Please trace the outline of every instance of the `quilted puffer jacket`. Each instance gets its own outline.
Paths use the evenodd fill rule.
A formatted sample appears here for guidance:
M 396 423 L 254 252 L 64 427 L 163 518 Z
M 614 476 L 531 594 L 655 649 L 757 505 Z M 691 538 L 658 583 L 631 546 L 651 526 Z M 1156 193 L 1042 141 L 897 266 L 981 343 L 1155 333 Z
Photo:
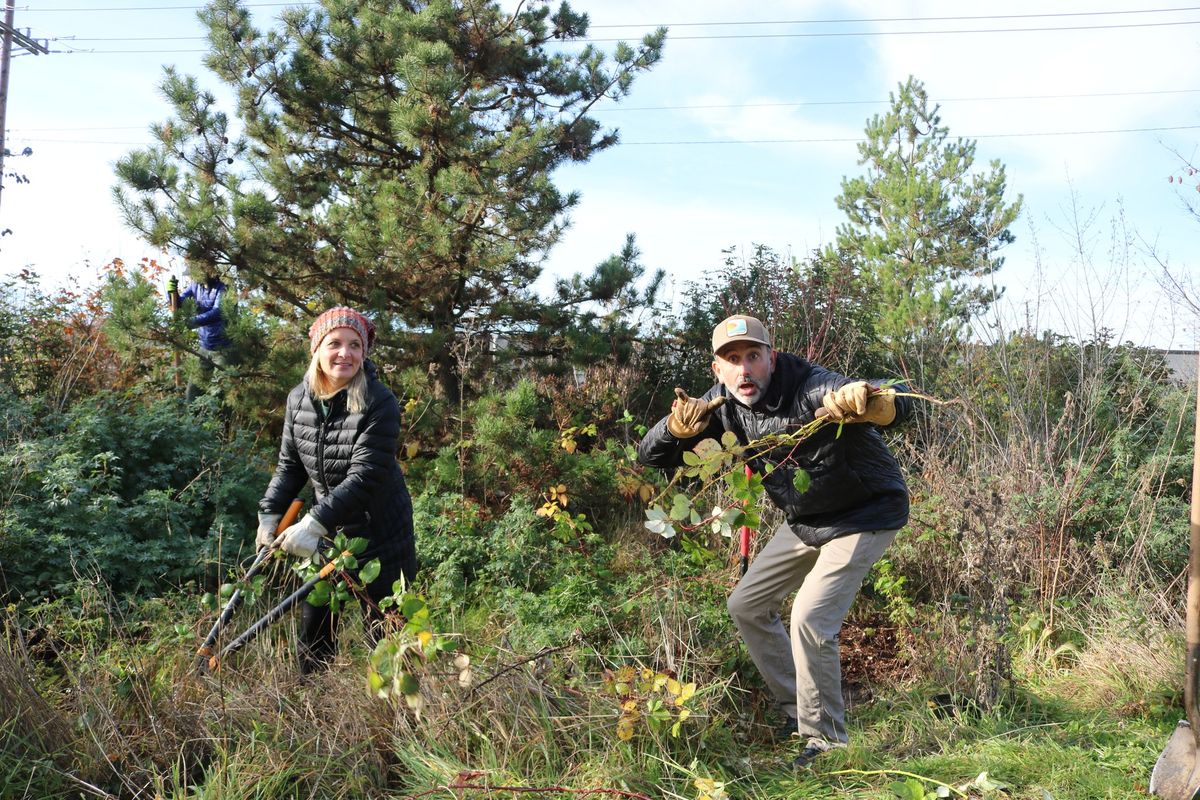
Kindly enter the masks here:
M 782 446 L 755 452 L 749 463 L 758 474 L 764 474 L 768 466 L 775 468 L 764 477 L 764 489 L 774 504 L 784 512 L 790 528 L 809 546 L 819 546 L 840 536 L 856 532 L 899 529 L 907 523 L 909 508 L 908 492 L 901 470 L 875 424 L 844 424 L 839 438 L 836 425 L 828 425 L 796 447 Z M 695 438 L 678 439 L 668 431 L 665 418 L 652 427 L 639 445 L 639 462 L 668 469 L 682 464 L 682 455 L 704 438 L 716 438 L 731 430 L 743 446 L 773 434 L 783 434 L 813 421 L 825 395 L 852 380 L 791 354 L 778 352 L 776 366 L 767 390 L 751 408 L 740 404 L 720 383 L 708 390 L 703 399 L 725 396 L 727 401 L 711 414 L 708 428 Z M 888 427 L 900 424 L 912 415 L 912 399 L 896 397 L 896 418 Z M 808 490 L 802 494 L 793 485 L 796 469 L 806 470 L 811 480 Z M 902 385 L 896 385 L 897 392 L 909 391 Z
M 265 513 L 282 514 L 309 479 L 314 486 L 314 504 L 309 511 L 329 532 L 341 527 L 348 537 L 367 537 L 369 545 L 358 557 L 360 564 L 378 556 L 386 569 L 398 566 L 410 582 L 417 572 L 411 499 L 396 457 L 400 430 L 400 409 L 394 394 L 376 378 L 375 366 L 368 361 L 363 364 L 368 376 L 367 409 L 358 415 L 347 412 L 345 390 L 330 398 L 328 416 L 323 418 L 305 380 L 288 394 L 281 447 L 276 470 L 258 507 Z
M 201 284 L 191 283 L 180 296 L 180 301 L 190 298 L 194 300 L 196 308 L 196 314 L 188 320 L 188 325 L 197 329 L 201 347 L 208 350 L 218 350 L 232 346 L 232 342 L 226 334 L 225 325 L 220 306 L 224 294 L 227 288 L 219 279 L 211 278 Z

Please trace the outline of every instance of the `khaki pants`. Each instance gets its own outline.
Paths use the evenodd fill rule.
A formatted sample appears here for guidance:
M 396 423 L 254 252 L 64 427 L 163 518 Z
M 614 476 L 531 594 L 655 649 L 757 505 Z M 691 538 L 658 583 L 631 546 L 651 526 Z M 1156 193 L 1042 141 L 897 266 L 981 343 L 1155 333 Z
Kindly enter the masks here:
M 784 523 L 756 558 L 728 600 L 728 609 L 750 655 L 782 710 L 797 719 L 799 735 L 833 745 L 847 742 L 838 639 L 839 631 L 869 569 L 881 557 L 897 533 L 894 529 L 845 535 L 816 549 L 804 544 Z M 792 605 L 789 630 L 785 630 L 779 613 L 783 603 L 792 591 L 798 591 Z

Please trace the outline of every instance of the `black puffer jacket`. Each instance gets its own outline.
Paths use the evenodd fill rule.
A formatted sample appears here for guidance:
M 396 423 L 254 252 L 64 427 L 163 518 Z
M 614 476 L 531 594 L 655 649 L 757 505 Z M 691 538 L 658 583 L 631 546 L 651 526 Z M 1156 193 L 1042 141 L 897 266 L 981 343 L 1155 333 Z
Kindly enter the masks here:
M 750 461 L 753 470 L 762 475 L 767 465 L 778 466 L 764 478 L 764 486 L 773 503 L 783 511 L 792 530 L 808 545 L 818 546 L 847 533 L 901 528 L 907 522 L 909 506 L 907 488 L 899 467 L 875 424 L 845 424 L 838 438 L 836 425 L 827 425 L 796 448 L 784 447 L 757 453 Z M 705 437 L 719 438 L 724 431 L 732 431 L 743 445 L 773 434 L 783 434 L 813 421 L 825 395 L 852 380 L 790 354 L 778 353 L 775 371 L 764 395 L 749 409 L 735 400 L 721 383 L 711 388 L 703 398 L 726 396 L 726 402 L 712 414 L 707 431 L 691 439 L 678 439 L 667 430 L 665 417 L 646 434 L 639 447 L 639 462 L 668 469 L 681 465 L 683 453 Z M 888 428 L 911 417 L 911 399 L 899 396 L 896 400 L 896 418 Z M 812 479 L 808 490 L 801 495 L 792 485 L 796 467 L 804 469 Z M 897 391 L 907 391 L 906 387 L 896 386 Z
M 340 527 L 349 537 L 366 537 L 370 544 L 359 556 L 360 564 L 378 556 L 388 573 L 398 567 L 410 581 L 415 575 L 417 567 L 414 541 L 411 499 L 396 457 L 400 430 L 400 409 L 394 394 L 376 378 L 375 366 L 369 361 L 364 364 L 367 376 L 367 409 L 361 414 L 347 412 L 345 390 L 330 399 L 328 417 L 323 420 L 305 381 L 295 387 L 287 397 L 282 443 L 276 471 L 259 505 L 263 512 L 281 514 L 299 493 L 307 479 L 313 482 L 315 501 L 309 512 L 330 532 Z

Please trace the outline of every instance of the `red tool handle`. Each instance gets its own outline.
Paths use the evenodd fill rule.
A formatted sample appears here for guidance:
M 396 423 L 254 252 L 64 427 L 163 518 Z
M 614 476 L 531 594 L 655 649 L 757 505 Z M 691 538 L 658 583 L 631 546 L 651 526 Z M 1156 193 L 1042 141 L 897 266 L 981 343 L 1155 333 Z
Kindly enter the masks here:
M 277 538 L 282 532 L 295 523 L 304 504 L 304 500 L 296 499 L 292 502 L 275 530 Z

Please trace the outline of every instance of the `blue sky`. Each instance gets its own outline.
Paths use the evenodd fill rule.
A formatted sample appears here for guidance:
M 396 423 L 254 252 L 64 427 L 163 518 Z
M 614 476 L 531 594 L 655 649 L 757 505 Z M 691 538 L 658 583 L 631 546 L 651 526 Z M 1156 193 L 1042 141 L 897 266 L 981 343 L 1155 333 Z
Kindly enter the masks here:
M 1115 0 L 1081 3 L 1064 0 L 835 2 L 769 2 L 742 6 L 705 0 L 640 2 L 574 2 L 591 16 L 594 39 L 635 39 L 658 23 L 670 27 L 663 63 L 640 79 L 624 104 L 597 108 L 600 121 L 621 131 L 622 144 L 556 176 L 561 187 L 582 193 L 570 230 L 548 261 L 549 274 L 585 270 L 619 248 L 627 232 L 636 234 L 647 267 L 666 269 L 675 288 L 722 264 L 725 250 L 759 243 L 800 256 L 831 240 L 842 219 L 834 203 L 843 176 L 859 173 L 855 145 L 869 116 L 885 111 L 888 93 L 911 74 L 924 82 L 952 135 L 977 139 L 980 162 L 998 158 L 1007 166 L 1010 192 L 1023 195 L 1026 206 L 996 282 L 1008 288 L 999 321 L 1006 327 L 1025 322 L 1085 339 L 1103 325 L 1120 340 L 1161 347 L 1196 348 L 1200 330 L 1197 319 L 1160 288 L 1160 259 L 1195 284 L 1199 221 L 1187 212 L 1174 176 L 1180 174 L 1180 156 L 1194 160 L 1200 135 L 1200 6 Z M 28 175 L 30 184 L 7 182 L 0 202 L 0 228 L 14 231 L 0 240 L 0 274 L 31 266 L 49 280 L 92 279 L 98 266 L 114 258 L 162 257 L 123 228 L 111 199 L 112 163 L 147 138 L 146 128 L 169 111 L 157 91 L 162 63 L 173 63 L 218 89 L 199 63 L 201 40 L 156 38 L 201 36 L 193 2 L 186 0 L 31 0 L 18 6 L 16 24 L 61 52 L 13 59 L 7 122 L 9 150 L 33 147 L 33 157 L 9 159 L 5 169 Z M 265 25 L 281 4 L 249 2 Z

